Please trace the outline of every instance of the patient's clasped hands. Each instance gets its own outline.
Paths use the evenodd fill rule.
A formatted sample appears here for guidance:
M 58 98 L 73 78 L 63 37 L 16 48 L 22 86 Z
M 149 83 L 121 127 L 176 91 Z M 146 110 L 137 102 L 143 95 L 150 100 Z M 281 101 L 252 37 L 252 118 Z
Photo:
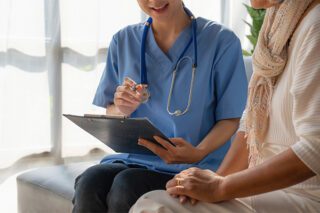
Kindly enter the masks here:
M 224 177 L 218 175 L 210 170 L 204 170 L 197 168 L 190 168 L 183 171 L 178 174 L 166 184 L 166 189 L 169 194 L 174 197 L 179 197 L 180 203 L 184 203 L 189 200 L 192 204 L 196 204 L 197 201 L 211 202 L 215 202 L 222 201 L 224 196 L 223 195 L 222 182 L 223 184 Z

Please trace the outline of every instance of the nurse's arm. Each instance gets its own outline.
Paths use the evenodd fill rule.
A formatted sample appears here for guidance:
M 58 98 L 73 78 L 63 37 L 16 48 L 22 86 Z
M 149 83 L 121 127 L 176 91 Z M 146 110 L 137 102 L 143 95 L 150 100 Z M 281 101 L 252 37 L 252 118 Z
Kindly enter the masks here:
M 238 128 L 239 126 L 239 120 L 241 119 L 236 118 L 234 119 L 230 119 L 222 120 L 218 121 L 206 136 L 197 147 L 198 150 L 200 154 L 200 158 L 199 161 L 201 160 L 210 153 L 225 144 L 232 136 Z

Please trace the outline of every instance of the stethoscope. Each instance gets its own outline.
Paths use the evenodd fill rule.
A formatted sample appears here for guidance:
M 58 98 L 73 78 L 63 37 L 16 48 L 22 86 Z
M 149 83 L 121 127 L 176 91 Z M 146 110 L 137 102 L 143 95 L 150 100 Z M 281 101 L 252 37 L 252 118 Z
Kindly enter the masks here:
M 173 70 L 173 74 L 167 102 L 167 111 L 170 115 L 179 116 L 183 115 L 188 112 L 191 104 L 192 98 L 192 94 L 194 81 L 195 73 L 197 65 L 197 42 L 196 31 L 197 25 L 196 20 L 194 16 L 189 9 L 184 7 L 185 11 L 190 18 L 192 22 L 192 36 L 184 49 L 180 55 L 178 61 Z M 181 62 L 185 60 L 191 61 L 192 65 L 192 77 L 191 79 L 189 93 L 187 106 L 183 109 L 177 109 L 172 112 L 170 109 L 173 89 L 177 72 Z M 140 63 L 141 67 L 141 71 L 140 75 L 141 79 L 140 88 L 142 84 L 144 89 L 143 96 L 143 102 L 145 102 L 150 98 L 150 93 L 147 88 L 148 83 L 147 82 L 147 75 L 145 57 L 145 48 L 147 35 L 150 27 L 152 23 L 152 19 L 150 16 L 146 22 L 145 21 L 145 26 L 143 31 L 141 49 L 141 59 Z M 190 56 L 183 56 L 193 41 L 194 49 L 194 62 Z

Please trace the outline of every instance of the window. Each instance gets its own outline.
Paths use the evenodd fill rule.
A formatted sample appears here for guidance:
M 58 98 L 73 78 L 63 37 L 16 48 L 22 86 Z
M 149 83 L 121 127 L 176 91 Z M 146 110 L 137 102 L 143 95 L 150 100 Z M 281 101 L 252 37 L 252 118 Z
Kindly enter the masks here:
M 128 24 L 133 24 L 144 20 L 145 16 L 140 10 L 136 1 L 128 0 L 118 0 L 114 1 L 98 0 L 1 0 L 0 5 L 0 168 L 4 168 L 26 155 L 55 150 L 56 158 L 83 154 L 94 147 L 104 148 L 97 140 L 80 129 L 67 120 L 61 117 L 62 113 L 82 114 L 87 113 L 104 113 L 103 109 L 94 107 L 91 103 L 105 64 L 107 47 L 114 33 Z M 185 5 L 197 16 L 201 16 L 219 22 L 223 22 L 232 28 L 236 28 L 242 33 L 244 26 L 241 19 L 232 16 L 232 11 L 245 11 L 240 2 L 235 0 L 185 0 Z

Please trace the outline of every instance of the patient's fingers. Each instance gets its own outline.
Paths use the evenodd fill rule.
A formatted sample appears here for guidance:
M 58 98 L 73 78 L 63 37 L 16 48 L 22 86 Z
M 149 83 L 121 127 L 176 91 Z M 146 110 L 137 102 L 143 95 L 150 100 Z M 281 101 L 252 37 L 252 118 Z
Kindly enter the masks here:
M 183 204 L 187 202 L 188 201 L 188 197 L 183 195 L 181 195 L 180 197 L 179 195 L 179 200 L 181 204 Z
M 174 187 L 178 185 L 182 185 L 181 184 L 183 180 L 182 178 L 184 178 L 179 174 L 178 174 L 173 177 L 175 178 L 173 178 L 167 182 L 166 187 L 167 188 Z
M 192 198 L 190 199 L 191 205 L 196 205 L 198 201 L 198 200 Z
M 186 195 L 186 190 L 184 186 L 178 185 L 180 186 L 171 187 L 166 189 L 166 190 L 169 194 L 176 195 L 180 195 L 178 196 L 182 195 Z

